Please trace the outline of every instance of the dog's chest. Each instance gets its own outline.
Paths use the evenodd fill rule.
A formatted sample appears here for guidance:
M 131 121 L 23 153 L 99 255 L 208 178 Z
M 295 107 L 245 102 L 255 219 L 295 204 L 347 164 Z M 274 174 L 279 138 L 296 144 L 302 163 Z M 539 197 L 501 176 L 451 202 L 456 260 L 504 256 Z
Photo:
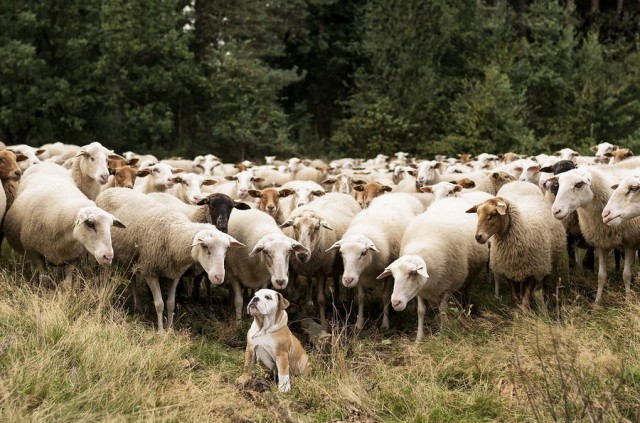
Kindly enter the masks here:
M 265 366 L 268 370 L 274 370 L 276 367 L 276 346 L 275 341 L 269 333 L 251 339 L 251 345 L 258 362 Z

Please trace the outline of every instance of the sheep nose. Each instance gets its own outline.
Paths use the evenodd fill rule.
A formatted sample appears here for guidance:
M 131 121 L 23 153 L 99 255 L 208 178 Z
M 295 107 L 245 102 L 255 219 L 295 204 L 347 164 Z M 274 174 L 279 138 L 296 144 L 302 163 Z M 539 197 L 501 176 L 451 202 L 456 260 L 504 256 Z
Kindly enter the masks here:
M 133 187 L 133 185 L 131 184 L 127 184 L 126 183 L 125 188 L 132 189 Z
M 105 264 L 109 264 L 112 262 L 114 254 L 112 253 L 105 253 L 107 254 L 103 254 L 102 259 Z
M 602 217 L 603 219 L 610 215 L 611 213 L 611 211 L 606 209 L 602 212 Z
M 308 258 L 308 254 L 304 253 L 299 253 L 298 252 L 297 257 L 301 262 L 306 262 Z
M 213 282 L 218 284 L 223 282 L 224 280 L 224 275 L 217 274 L 213 276 Z
M 193 197 L 193 202 L 195 203 L 199 202 L 202 198 L 201 196 L 197 195 Z
M 345 286 L 350 285 L 353 283 L 354 278 L 352 277 L 344 277 L 343 275 L 343 283 Z
M 20 178 L 22 174 L 22 172 L 21 171 L 18 171 L 14 172 L 14 177 L 15 175 L 16 179 L 20 179 Z
M 108 180 L 108 174 L 101 174 L 99 177 L 99 182 L 102 184 L 106 183 Z
M 399 300 L 392 300 L 392 306 L 394 309 L 398 307 L 399 305 L 400 307 L 401 301 Z
M 476 241 L 478 242 L 482 241 L 482 235 L 480 234 L 476 234 L 475 237 Z
M 278 287 L 284 287 L 287 281 L 286 279 L 277 279 L 274 281 L 274 285 Z
M 275 209 L 275 206 L 273 205 L 268 205 L 267 208 L 270 212 L 271 211 Z

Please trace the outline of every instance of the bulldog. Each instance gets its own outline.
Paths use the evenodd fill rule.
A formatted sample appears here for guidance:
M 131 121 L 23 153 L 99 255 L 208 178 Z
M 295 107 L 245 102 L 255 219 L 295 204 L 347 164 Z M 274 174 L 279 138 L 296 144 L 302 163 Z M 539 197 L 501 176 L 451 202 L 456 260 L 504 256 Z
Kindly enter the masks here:
M 259 289 L 247 306 L 247 313 L 255 318 L 248 332 L 243 375 L 238 378 L 237 382 L 243 386 L 252 379 L 252 372 L 257 360 L 267 369 L 278 374 L 278 392 L 288 392 L 290 388 L 290 374 L 307 376 L 310 372 L 311 368 L 307 355 L 298 339 L 293 335 L 288 327 L 288 316 L 285 310 L 290 304 L 280 293 L 270 289 Z

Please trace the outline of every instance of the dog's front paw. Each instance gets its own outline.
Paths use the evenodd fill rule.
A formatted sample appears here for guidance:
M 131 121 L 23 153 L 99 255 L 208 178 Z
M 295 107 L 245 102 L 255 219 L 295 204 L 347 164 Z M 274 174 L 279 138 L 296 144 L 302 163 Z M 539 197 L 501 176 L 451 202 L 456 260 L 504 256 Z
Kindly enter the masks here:
M 284 393 L 289 392 L 291 386 L 290 382 L 290 378 L 288 374 L 284 375 L 278 375 L 278 390 L 280 393 Z
M 244 374 L 237 378 L 236 380 L 236 384 L 241 385 L 239 386 L 244 387 L 251 381 L 252 377 L 250 374 Z

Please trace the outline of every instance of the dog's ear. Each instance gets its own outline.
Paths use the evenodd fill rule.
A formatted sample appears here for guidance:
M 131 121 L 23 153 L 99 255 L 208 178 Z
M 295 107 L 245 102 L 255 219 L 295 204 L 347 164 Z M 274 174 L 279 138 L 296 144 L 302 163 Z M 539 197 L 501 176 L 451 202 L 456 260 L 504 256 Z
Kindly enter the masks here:
M 278 293 L 279 300 L 278 307 L 279 310 L 285 310 L 289 305 L 290 304 L 288 300 L 284 298 L 282 294 L 280 293 Z

